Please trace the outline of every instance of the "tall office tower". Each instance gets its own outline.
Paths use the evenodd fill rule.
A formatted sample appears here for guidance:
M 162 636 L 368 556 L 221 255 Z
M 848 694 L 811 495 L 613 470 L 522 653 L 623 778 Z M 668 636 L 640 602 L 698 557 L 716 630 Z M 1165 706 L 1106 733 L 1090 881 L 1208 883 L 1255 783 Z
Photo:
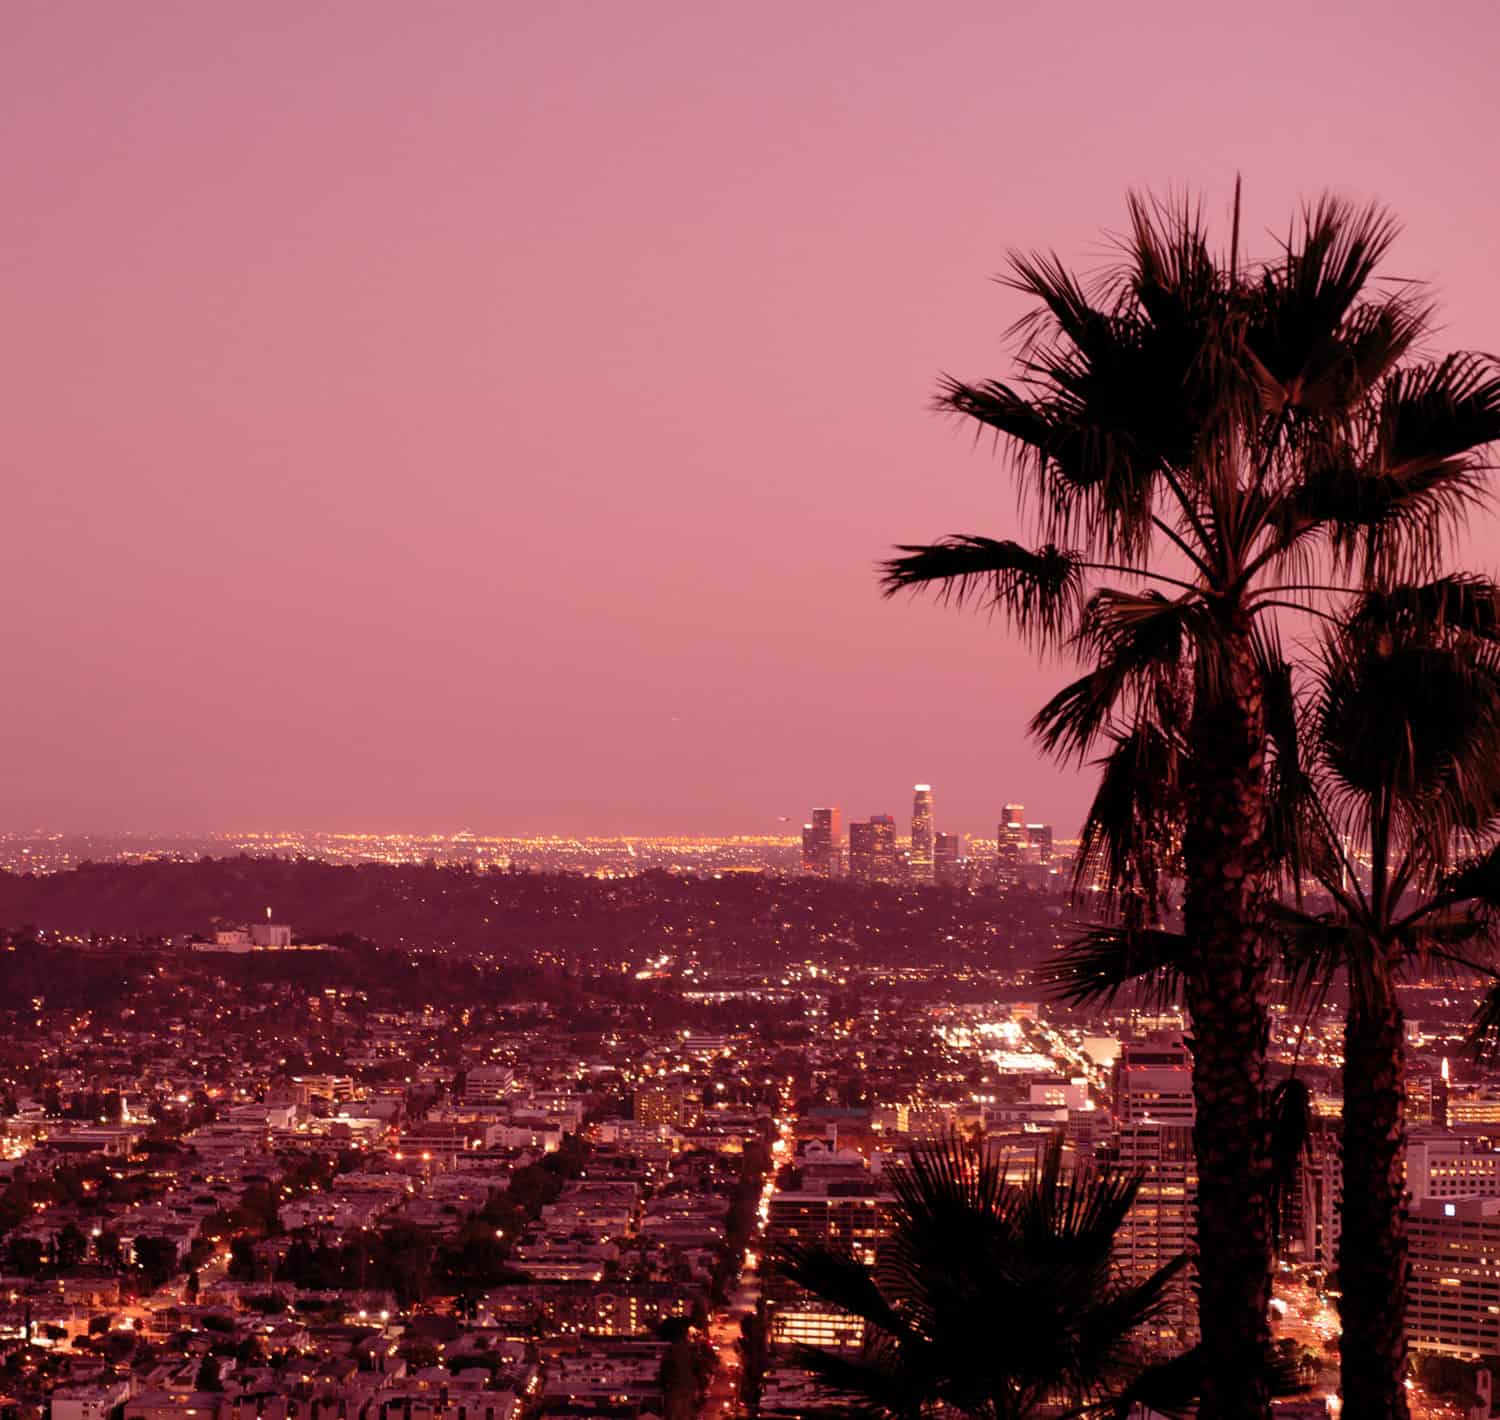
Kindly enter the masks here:
M 931 785 L 919 784 L 914 787 L 914 796 L 911 825 L 909 868 L 911 878 L 918 882 L 931 882 L 934 875 L 933 799 Z
M 811 822 L 804 826 L 802 835 L 804 872 L 810 876 L 831 877 L 838 875 L 841 857 L 840 830 L 841 813 L 839 807 L 822 807 L 813 809 Z
M 1141 1181 L 1134 1201 L 1115 1236 L 1115 1261 L 1125 1278 L 1140 1282 L 1193 1246 L 1197 1177 L 1191 1122 L 1121 1123 L 1109 1145 L 1100 1150 L 1100 1157 Z M 1186 1275 L 1180 1274 L 1169 1287 L 1163 1310 L 1146 1329 L 1150 1342 L 1176 1350 L 1197 1340 L 1196 1306 L 1192 1287 Z
M 1407 1210 L 1410 1266 L 1406 1318 L 1407 1338 L 1413 1350 L 1476 1358 L 1500 1352 L 1500 1198 L 1469 1197 L 1447 1200 L 1433 1197 L 1412 1201 Z
M 943 885 L 957 885 L 962 881 L 966 851 L 965 836 L 958 833 L 939 832 L 934 837 L 934 875 L 937 882 Z
M 851 823 L 849 831 L 849 872 L 851 877 L 866 881 L 893 881 L 896 875 L 896 827 L 894 818 L 888 815 L 872 815 L 868 821 Z
M 1028 862 L 1032 862 L 1045 869 L 1050 869 L 1053 858 L 1053 830 L 1051 825 L 1043 824 L 1025 824 L 1028 851 L 1027 856 Z
M 849 826 L 848 843 L 848 873 L 851 878 L 862 881 L 872 880 L 874 873 L 875 844 L 873 824 L 867 821 L 852 821 Z
M 1122 1124 L 1139 1122 L 1192 1124 L 1195 1115 L 1190 1053 L 1180 1038 L 1160 1036 L 1150 1039 L 1123 1042 L 1114 1067 L 1114 1114 Z
M 1003 808 L 1001 821 L 997 827 L 996 848 L 996 880 L 1003 885 L 1013 885 L 1020 881 L 1027 854 L 1028 840 L 1024 818 L 1024 805 L 1007 803 Z
M 871 815 L 870 823 L 874 831 L 875 875 L 881 881 L 894 881 L 897 876 L 897 832 L 895 819 L 888 815 Z
M 1114 1065 L 1114 1112 L 1117 1123 L 1111 1142 L 1100 1150 L 1100 1157 L 1142 1180 L 1135 1202 L 1116 1236 L 1115 1255 L 1124 1275 L 1141 1281 L 1192 1245 L 1198 1179 L 1191 1134 L 1195 1117 L 1190 1054 L 1181 1039 L 1164 1033 L 1146 1039 L 1122 1041 Z M 1172 1287 L 1166 1309 L 1148 1331 L 1155 1344 L 1180 1347 L 1196 1340 L 1196 1311 L 1191 1286 L 1185 1281 Z

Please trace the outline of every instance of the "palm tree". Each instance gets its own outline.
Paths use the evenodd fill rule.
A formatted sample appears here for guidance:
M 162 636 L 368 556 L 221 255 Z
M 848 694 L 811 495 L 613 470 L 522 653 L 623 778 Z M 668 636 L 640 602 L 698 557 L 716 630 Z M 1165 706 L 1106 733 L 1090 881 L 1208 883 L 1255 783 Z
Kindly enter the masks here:
M 905 1420 L 940 1406 L 965 1416 L 1021 1420 L 1051 1404 L 1078 1410 L 1122 1395 L 1141 1370 L 1130 1345 L 1135 1332 L 1160 1312 L 1186 1259 L 1178 1257 L 1145 1280 L 1129 1286 L 1117 1280 L 1110 1265 L 1115 1236 L 1136 1195 L 1136 1180 L 1063 1165 L 1061 1139 L 1053 1137 L 1022 1184 L 1007 1184 L 1005 1163 L 955 1135 L 912 1150 L 909 1164 L 891 1170 L 892 1228 L 872 1268 L 846 1249 L 815 1244 L 783 1247 L 774 1263 L 785 1278 L 863 1322 L 863 1344 L 854 1358 L 805 1347 L 798 1356 L 829 1387 L 854 1398 L 862 1408 Z
M 1407 1254 L 1404 1164 L 1405 1028 L 1396 989 L 1404 974 L 1438 965 L 1488 973 L 1488 901 L 1500 901 L 1500 851 L 1482 856 L 1456 874 L 1451 868 L 1456 849 L 1484 844 L 1500 826 L 1500 587 L 1474 577 L 1452 576 L 1364 596 L 1345 625 L 1332 629 L 1300 695 L 1284 665 L 1271 677 L 1272 841 L 1291 901 L 1271 910 L 1268 926 L 1282 952 L 1294 1000 L 1316 1008 L 1340 974 L 1346 982 L 1341 1149 L 1344 1182 L 1338 1264 L 1342 1287 L 1341 1391 L 1348 1414 L 1379 1420 L 1405 1420 Z M 1178 992 L 1190 957 L 1183 935 L 1126 929 L 1089 932 L 1056 963 L 1050 976 L 1075 1003 L 1109 997 L 1127 981 L 1148 974 L 1158 995 Z M 1301 899 L 1309 882 L 1329 904 L 1315 913 Z
M 969 534 L 904 548 L 883 567 L 886 593 L 917 589 L 998 608 L 1036 642 L 1073 651 L 1087 670 L 1041 709 L 1032 726 L 1047 751 L 1081 759 L 1102 743 L 1109 747 L 1080 869 L 1105 873 L 1124 921 L 1146 927 L 1160 916 L 1169 872 L 1180 872 L 1189 955 L 1184 988 L 1193 1030 L 1199 1201 L 1199 1316 L 1206 1362 L 1203 1420 L 1265 1416 L 1271 1254 L 1269 1120 L 1264 1083 L 1269 959 L 1261 924 L 1266 864 L 1266 647 L 1279 612 L 1395 574 L 1432 575 L 1449 526 L 1477 496 L 1482 448 L 1500 434 L 1500 377 L 1480 356 L 1402 365 L 1428 324 L 1428 308 L 1410 286 L 1381 286 L 1374 275 L 1396 232 L 1385 212 L 1326 198 L 1304 210 L 1275 258 L 1241 264 L 1237 200 L 1228 255 L 1214 259 L 1199 209 L 1132 198 L 1120 264 L 1088 283 L 1051 256 L 1013 256 L 1008 281 L 1037 304 L 1024 322 L 1017 382 L 944 383 L 938 406 L 1004 438 L 1016 457 L 1019 489 L 1036 525 L 1038 548 Z M 1112 801 L 1139 807 L 1138 828 L 1111 836 L 1103 827 Z M 1180 845 L 1161 834 L 1171 822 L 1182 824 Z
M 1341 968 L 1350 994 L 1344 1033 L 1342 1156 L 1344 1181 L 1339 1250 L 1342 1330 L 1341 1388 L 1348 1414 L 1380 1420 L 1406 1420 L 1405 1025 L 1395 988 L 1404 973 L 1433 964 L 1472 965 L 1484 931 L 1473 901 L 1458 894 L 1450 871 L 1455 846 L 1493 833 L 1500 808 L 1500 659 L 1493 634 L 1500 596 L 1495 587 L 1465 579 L 1447 580 L 1395 598 L 1372 596 L 1350 625 L 1328 639 L 1308 709 L 1303 824 L 1309 842 L 1302 861 L 1333 904 L 1324 914 L 1286 907 L 1277 920 L 1302 997 L 1319 998 Z M 1417 606 L 1437 613 L 1436 623 L 1414 627 L 1410 614 Z M 1478 610 L 1485 632 L 1476 636 L 1468 613 Z M 1367 883 L 1357 869 L 1369 863 Z

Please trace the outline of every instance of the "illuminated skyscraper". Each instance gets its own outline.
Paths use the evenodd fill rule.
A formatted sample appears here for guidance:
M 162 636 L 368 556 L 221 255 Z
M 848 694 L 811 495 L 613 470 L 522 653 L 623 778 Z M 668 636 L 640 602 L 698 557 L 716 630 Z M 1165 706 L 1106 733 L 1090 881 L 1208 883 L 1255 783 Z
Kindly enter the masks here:
M 897 839 L 895 818 L 888 815 L 872 815 L 870 820 L 875 836 L 875 876 L 884 881 L 893 881 L 897 874 Z
M 1165 1035 L 1122 1042 L 1114 1069 L 1114 1113 L 1117 1123 L 1111 1144 L 1102 1149 L 1103 1157 L 1140 1180 L 1136 1199 L 1116 1235 L 1115 1261 L 1132 1281 L 1142 1281 L 1192 1245 L 1197 1182 L 1191 1131 L 1195 1116 L 1190 1053 L 1181 1038 Z M 1195 1339 L 1196 1317 L 1191 1289 L 1181 1277 L 1168 1290 L 1165 1309 L 1147 1334 L 1154 1343 L 1190 1343 Z
M 966 854 L 965 835 L 945 832 L 935 834 L 934 851 L 934 874 L 936 882 L 943 885 L 958 885 L 962 879 Z
M 893 881 L 896 875 L 896 826 L 894 818 L 888 815 L 873 815 L 868 821 L 851 823 L 849 834 L 849 872 L 851 877 L 867 881 Z
M 997 827 L 996 848 L 996 878 L 1002 885 L 1012 885 L 1020 881 L 1029 843 L 1024 818 L 1024 806 L 1019 804 L 1006 804 L 1003 809 L 1001 821 Z
M 837 807 L 814 808 L 811 822 L 804 826 L 802 835 L 804 872 L 811 876 L 830 877 L 838 876 L 841 858 L 840 828 L 841 810 Z
M 909 869 L 911 878 L 918 882 L 931 882 L 934 875 L 933 801 L 931 785 L 919 784 L 915 786 L 911 825 Z
M 1101 1158 L 1139 1181 L 1136 1197 L 1115 1235 L 1115 1263 L 1130 1281 L 1140 1283 L 1193 1246 L 1197 1182 L 1191 1123 L 1138 1122 L 1119 1124 L 1111 1142 L 1100 1150 Z M 1179 1274 L 1166 1288 L 1162 1311 L 1148 1324 L 1144 1334 L 1149 1343 L 1176 1347 L 1192 1344 L 1197 1338 L 1196 1300 L 1186 1276 Z

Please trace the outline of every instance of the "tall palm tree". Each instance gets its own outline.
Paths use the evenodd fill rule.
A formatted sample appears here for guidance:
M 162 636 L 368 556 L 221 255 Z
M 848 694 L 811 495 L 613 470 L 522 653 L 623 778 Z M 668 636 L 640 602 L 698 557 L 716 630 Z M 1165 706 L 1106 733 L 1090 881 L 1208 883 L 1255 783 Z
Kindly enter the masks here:
M 1460 895 L 1450 871 L 1455 848 L 1492 835 L 1500 812 L 1500 659 L 1493 634 L 1500 597 L 1493 586 L 1461 578 L 1393 598 L 1376 596 L 1326 644 L 1306 715 L 1308 751 L 1303 757 L 1305 866 L 1333 905 L 1317 916 L 1290 906 L 1277 916 L 1301 996 L 1319 995 L 1342 969 L 1349 995 L 1344 1034 L 1342 1160 L 1344 1181 L 1339 1252 L 1342 1331 L 1341 1388 L 1348 1414 L 1380 1420 L 1406 1420 L 1405 1038 L 1396 986 L 1404 973 L 1440 963 L 1469 967 L 1484 943 L 1474 901 Z M 1411 625 L 1417 606 L 1437 615 L 1427 626 Z M 1478 610 L 1486 633 L 1475 635 L 1468 613 Z
M 900 550 L 882 572 L 887 594 L 921 589 L 998 608 L 1036 642 L 1074 651 L 1087 670 L 1040 711 L 1033 726 L 1044 748 L 1067 758 L 1109 746 L 1100 791 L 1141 803 L 1143 830 L 1111 839 L 1088 828 L 1084 866 L 1106 870 L 1127 920 L 1146 926 L 1161 910 L 1167 869 L 1180 869 L 1190 955 L 1184 984 L 1193 1031 L 1199 1181 L 1199 1317 L 1206 1362 L 1203 1420 L 1265 1416 L 1269 1402 L 1263 1371 L 1271 1272 L 1269 1123 L 1264 1086 L 1268 957 L 1261 928 L 1266 848 L 1266 629 L 1283 609 L 1393 574 L 1434 571 L 1449 524 L 1477 497 L 1482 447 L 1500 434 L 1500 378 L 1478 356 L 1402 365 L 1428 324 L 1428 308 L 1411 287 L 1376 282 L 1396 229 L 1385 212 L 1326 198 L 1304 210 L 1276 257 L 1252 264 L 1239 260 L 1238 201 L 1228 255 L 1215 259 L 1199 209 L 1132 197 L 1119 265 L 1090 283 L 1049 255 L 1012 257 L 1008 282 L 1037 304 L 1022 325 L 1017 381 L 945 382 L 938 406 L 1005 439 L 1039 547 L 966 534 Z M 1181 848 L 1159 836 L 1181 805 Z
M 815 1244 L 783 1247 L 774 1263 L 785 1278 L 864 1323 L 864 1339 L 857 1357 L 804 1347 L 798 1355 L 826 1385 L 855 1399 L 863 1409 L 906 1420 L 939 1408 L 986 1420 L 1024 1420 L 1049 1406 L 1078 1411 L 1123 1395 L 1142 1369 L 1132 1350 L 1133 1334 L 1162 1310 L 1185 1258 L 1176 1258 L 1145 1280 L 1128 1286 L 1115 1277 L 1111 1261 L 1115 1236 L 1136 1195 L 1136 1180 L 1063 1165 L 1061 1138 L 1052 1138 L 1023 1184 L 1007 1184 L 1005 1163 L 957 1136 L 913 1149 L 909 1164 L 892 1170 L 892 1229 L 871 1268 L 848 1249 Z
M 1407 1255 L 1404 1165 L 1405 1044 L 1397 987 L 1404 974 L 1443 965 L 1492 975 L 1487 894 L 1500 884 L 1500 852 L 1492 851 L 1453 872 L 1454 854 L 1492 841 L 1500 822 L 1500 590 L 1483 579 L 1453 576 L 1364 596 L 1346 624 L 1330 630 L 1299 694 L 1285 665 L 1271 678 L 1272 840 L 1290 901 L 1271 910 L 1267 927 L 1283 954 L 1294 1001 L 1319 1003 L 1340 975 L 1346 983 L 1341 1144 L 1344 1184 L 1339 1248 L 1342 1392 L 1347 1414 L 1378 1420 L 1405 1420 Z M 1142 935 L 1127 929 L 1086 933 L 1056 964 L 1049 975 L 1073 1001 L 1097 1000 L 1148 973 L 1158 994 L 1178 991 L 1190 959 L 1185 937 L 1162 931 Z M 1313 912 L 1301 899 L 1309 883 L 1328 905 Z

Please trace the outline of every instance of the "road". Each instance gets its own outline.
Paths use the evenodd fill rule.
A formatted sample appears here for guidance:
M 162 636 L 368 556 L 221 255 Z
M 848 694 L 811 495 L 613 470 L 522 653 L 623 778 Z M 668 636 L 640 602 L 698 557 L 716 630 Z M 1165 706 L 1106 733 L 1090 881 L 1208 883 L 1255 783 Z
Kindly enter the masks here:
M 719 1420 L 738 1411 L 742 1360 L 738 1345 L 742 1318 L 754 1312 L 759 1299 L 759 1277 L 755 1267 L 747 1262 L 738 1286 L 727 1306 L 714 1312 L 710 1319 L 708 1335 L 716 1354 L 717 1366 L 701 1412 L 703 1420 Z
M 755 1311 L 760 1299 L 759 1255 L 762 1250 L 770 1197 L 775 1187 L 776 1170 L 791 1156 L 793 1130 L 790 1118 L 779 1118 L 773 1146 L 772 1162 L 765 1181 L 755 1230 L 748 1245 L 745 1265 L 728 1303 L 711 1314 L 708 1327 L 708 1338 L 715 1352 L 717 1365 L 700 1413 L 700 1420 L 720 1420 L 739 1412 L 742 1359 L 738 1346 L 742 1319 Z

